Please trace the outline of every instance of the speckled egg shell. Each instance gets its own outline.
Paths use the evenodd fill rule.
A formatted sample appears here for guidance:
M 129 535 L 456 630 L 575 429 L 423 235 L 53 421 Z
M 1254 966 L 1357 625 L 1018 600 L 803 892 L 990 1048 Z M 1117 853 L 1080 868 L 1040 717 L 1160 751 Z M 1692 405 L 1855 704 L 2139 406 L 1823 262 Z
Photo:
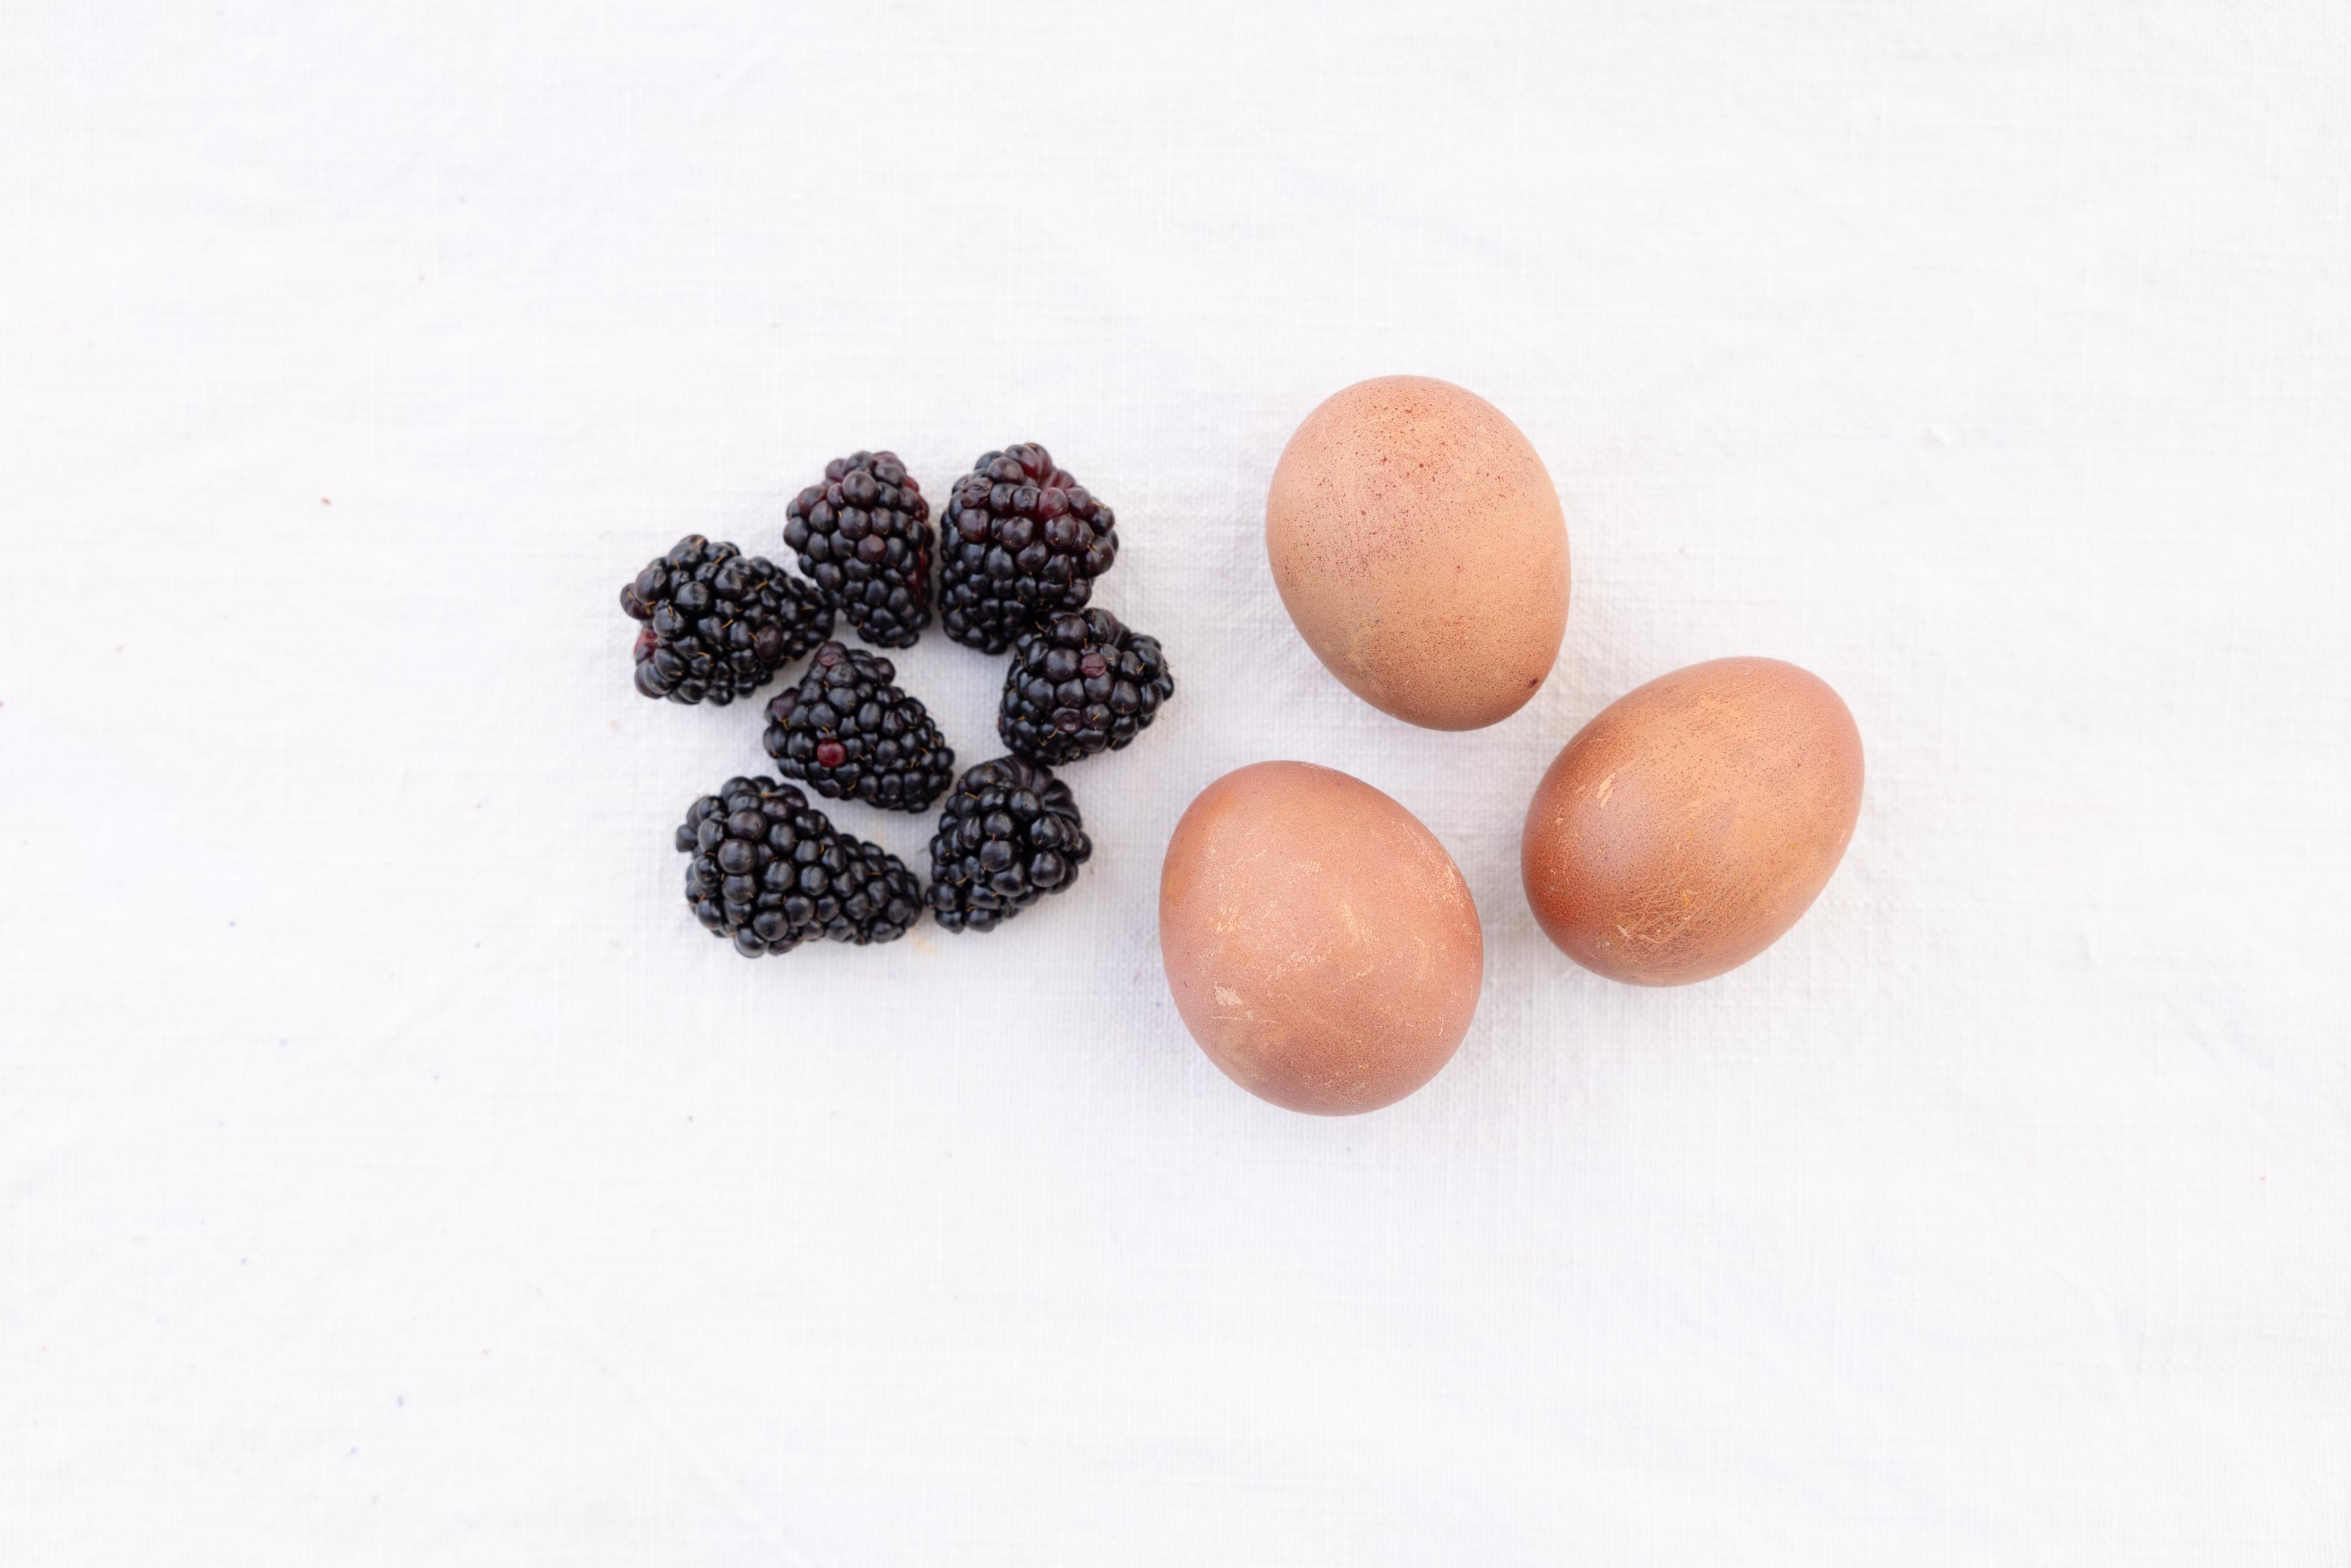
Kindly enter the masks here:
M 1489 726 L 1516 711 L 1541 686 L 1560 649 L 1570 598 L 1569 549 L 1562 510 L 1550 476 L 1528 439 L 1495 407 L 1465 389 L 1431 378 L 1395 375 L 1347 386 L 1312 411 L 1291 437 L 1276 467 L 1266 505 L 1266 545 L 1276 585 L 1295 625 L 1321 661 L 1356 695 L 1391 715 L 1426 727 L 1457 731 Z
M 1846 704 L 1821 679 L 1792 664 L 1763 658 L 1730 658 L 1687 666 L 1635 689 L 1602 711 L 1560 751 L 1535 791 L 1523 828 L 1521 876 L 1531 908 L 1550 938 L 1577 962 L 1607 977 L 1639 985 L 1677 985 L 1710 978 L 1748 961 L 1777 940 L 1806 912 L 1837 867 L 1855 830 L 1865 782 L 1862 742 Z
M 1348 1114 L 1383 1107 L 1419 1089 L 1451 1059 L 1474 1017 L 1482 977 L 1482 933 L 1473 900 L 1455 863 L 1433 834 L 1396 801 L 1350 775 L 1304 762 L 1275 761 L 1241 768 L 1209 785 L 1189 807 L 1173 834 L 1164 862 L 1158 915 L 1163 963 L 1179 1014 L 1207 1056 L 1237 1083 L 1275 1104 L 1312 1114 Z

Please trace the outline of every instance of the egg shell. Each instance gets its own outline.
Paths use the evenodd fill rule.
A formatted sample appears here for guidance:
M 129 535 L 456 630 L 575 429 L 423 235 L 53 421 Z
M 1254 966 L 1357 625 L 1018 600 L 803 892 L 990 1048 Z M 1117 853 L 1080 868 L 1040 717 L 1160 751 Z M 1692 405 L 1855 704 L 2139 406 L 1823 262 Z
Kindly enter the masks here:
M 1158 914 L 1163 963 L 1181 1018 L 1208 1057 L 1237 1083 L 1279 1106 L 1316 1114 L 1350 1114 L 1386 1106 L 1426 1083 L 1455 1053 L 1474 1016 L 1482 977 L 1482 932 L 1473 899 L 1456 864 L 1434 835 L 1396 800 L 1343 772 L 1299 761 L 1271 761 L 1240 768 L 1207 787 L 1186 810 L 1171 838 L 1164 862 Z
M 1266 545 L 1276 585 L 1292 621 L 1320 660 L 1349 688 L 1381 710 L 1425 727 L 1456 731 L 1489 726 L 1516 711 L 1541 686 L 1560 650 L 1571 596 L 1568 542 L 1557 491 L 1531 443 L 1498 408 L 1462 388 L 1430 377 L 1390 376 L 1358 382 L 1332 395 L 1306 416 L 1280 457 L 1267 497 Z
M 1748 961 L 1778 939 L 1805 913 L 1837 867 L 1855 830 L 1864 788 L 1862 740 L 1846 705 L 1826 683 L 1800 667 L 1772 659 L 1720 659 L 1680 669 L 1628 693 L 1591 720 L 1557 756 L 1534 793 L 1522 832 L 1522 874 L 1527 897 L 1544 932 L 1571 957 L 1604 977 L 1638 985 L 1677 985 L 1710 978 Z

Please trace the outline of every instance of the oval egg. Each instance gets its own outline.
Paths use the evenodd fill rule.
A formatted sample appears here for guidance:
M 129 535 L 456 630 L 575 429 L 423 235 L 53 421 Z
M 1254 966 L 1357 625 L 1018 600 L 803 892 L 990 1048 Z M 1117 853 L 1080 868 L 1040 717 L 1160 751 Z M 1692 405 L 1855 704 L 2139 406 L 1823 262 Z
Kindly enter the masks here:
M 1453 1056 L 1475 1013 L 1482 975 L 1482 933 L 1474 903 L 1458 867 L 1433 834 L 1395 800 L 1350 775 L 1311 764 L 1280 760 L 1244 767 L 1209 784 L 1185 812 L 1167 846 L 1160 891 L 1159 926 L 1163 962 L 1177 1009 L 1196 1040 L 1226 1075 L 1261 1098 L 1295 1111 L 1322 1114 L 1358 1113 L 1389 1104 L 1425 1084 Z
M 1518 710 L 1543 683 L 1561 648 L 1570 594 L 1568 543 L 1557 492 L 1531 443 L 1499 410 L 1462 388 L 1431 378 L 1395 375 L 1363 382 L 1337 392 L 1308 414 L 1280 455 L 1267 498 L 1266 543 L 1274 580 L 1287 610 L 1316 656 L 1356 695 L 1391 715 L 1426 727 L 1457 731 L 1491 725 Z
M 1805 913 L 1838 865 L 1856 823 L 1865 779 L 1862 743 L 1848 707 L 1826 683 L 1795 665 L 1762 658 L 1729 658 L 1686 667 L 1634 690 L 1597 715 L 1557 756 L 1534 793 L 1522 832 L 1522 876 L 1529 902 L 1549 938 L 1582 965 L 1614 980 L 1662 987 L 1707 979 L 1744 963 L 1775 942 Z

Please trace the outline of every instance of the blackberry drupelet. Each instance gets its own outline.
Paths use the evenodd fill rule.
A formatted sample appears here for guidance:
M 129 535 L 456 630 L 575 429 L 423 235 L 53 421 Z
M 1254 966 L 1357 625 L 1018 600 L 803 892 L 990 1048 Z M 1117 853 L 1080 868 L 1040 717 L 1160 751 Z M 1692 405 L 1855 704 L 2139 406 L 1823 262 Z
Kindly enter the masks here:
M 893 453 L 860 451 L 827 465 L 822 481 L 803 490 L 788 505 L 784 538 L 797 555 L 801 570 L 844 614 L 862 639 L 883 648 L 912 646 L 930 620 L 930 582 L 934 539 L 927 500 Z
M 1045 894 L 1067 890 L 1092 852 L 1071 789 L 1044 768 L 1013 756 L 980 763 L 964 773 L 946 800 L 930 846 L 932 881 L 925 896 L 939 925 L 950 931 L 987 931 Z
M 905 935 L 922 915 L 925 904 L 921 879 L 900 859 L 877 843 L 843 834 L 840 840 L 850 862 L 841 910 L 847 934 L 832 933 L 833 938 L 861 946 L 891 942 Z
M 1114 513 L 1054 463 L 1042 445 L 1023 444 L 984 454 L 950 493 L 942 516 L 942 568 L 939 598 L 942 624 L 953 641 L 993 654 L 1006 651 L 1020 634 L 1050 612 L 1083 609 L 1096 579 L 1112 568 L 1117 550 Z
M 737 777 L 693 805 L 675 834 L 675 847 L 691 857 L 685 879 L 686 898 L 703 925 L 749 957 L 783 953 L 816 937 L 862 945 L 895 940 L 911 927 L 924 907 L 920 884 L 911 870 L 879 846 L 841 834 L 797 789 L 771 779 Z
M 635 685 L 643 695 L 684 703 L 724 706 L 768 683 L 778 670 L 826 639 L 833 624 L 833 612 L 815 590 L 763 558 L 745 558 L 735 545 L 690 535 L 645 567 L 619 595 L 625 612 L 645 624 L 635 643 Z
M 822 796 L 857 800 L 885 809 L 916 811 L 927 808 L 954 778 L 954 756 L 921 702 L 894 685 L 894 667 L 888 659 L 831 641 L 819 649 L 799 686 L 770 700 L 764 747 L 786 777 L 804 779 Z
M 1035 761 L 1058 766 L 1105 750 L 1124 747 L 1152 721 L 1175 687 L 1157 639 L 1127 631 L 1111 612 L 1098 609 L 1054 615 L 1019 640 L 998 708 L 998 732 L 1008 748 Z

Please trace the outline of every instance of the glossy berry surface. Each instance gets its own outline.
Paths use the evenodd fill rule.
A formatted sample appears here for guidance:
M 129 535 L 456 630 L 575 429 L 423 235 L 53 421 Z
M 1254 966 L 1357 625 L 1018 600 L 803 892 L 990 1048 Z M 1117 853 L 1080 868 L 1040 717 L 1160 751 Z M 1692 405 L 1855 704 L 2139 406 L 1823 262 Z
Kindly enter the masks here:
M 893 453 L 860 451 L 826 465 L 823 480 L 800 491 L 788 506 L 784 539 L 796 553 L 801 570 L 868 643 L 889 649 L 912 646 L 929 622 L 934 531 L 929 522 L 929 503 Z
M 769 778 L 736 778 L 690 808 L 674 838 L 676 850 L 690 856 L 685 879 L 685 897 L 704 926 L 749 957 L 785 953 L 815 937 L 865 946 L 903 936 L 923 912 L 922 887 L 912 871 L 881 847 L 841 833 L 799 789 Z
M 954 779 L 954 756 L 922 703 L 894 685 L 894 665 L 883 657 L 832 641 L 819 648 L 798 686 L 771 699 L 764 746 L 784 776 L 804 780 L 820 794 L 833 799 L 854 799 L 886 810 L 925 810 Z
M 942 625 L 955 642 L 992 653 L 1002 653 L 1044 615 L 1086 606 L 1095 580 L 1111 569 L 1117 553 L 1114 514 L 1034 443 L 984 454 L 951 490 L 942 516 L 940 606 Z
M 1018 641 L 999 706 L 998 733 L 1008 748 L 1031 760 L 1056 766 L 1127 745 L 1153 721 L 1175 687 L 1157 639 L 1130 632 L 1106 610 L 1056 614 Z
M 988 931 L 1046 894 L 1066 891 L 1092 852 L 1071 789 L 1047 768 L 1013 756 L 977 764 L 958 779 L 944 806 L 930 846 L 932 880 L 925 897 L 939 925 L 952 931 Z
M 691 535 L 649 564 L 619 594 L 624 612 L 643 624 L 634 645 L 635 685 L 643 695 L 686 704 L 726 705 L 751 694 L 829 636 L 835 615 L 816 590 L 763 558 L 745 558 L 735 545 Z

